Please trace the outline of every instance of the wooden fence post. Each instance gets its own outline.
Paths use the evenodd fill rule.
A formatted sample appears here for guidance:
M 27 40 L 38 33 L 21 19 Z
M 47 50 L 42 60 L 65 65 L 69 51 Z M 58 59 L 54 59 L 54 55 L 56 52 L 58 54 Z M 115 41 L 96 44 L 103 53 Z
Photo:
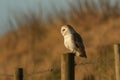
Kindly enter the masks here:
M 61 57 L 61 80 L 75 80 L 75 75 L 74 62 L 74 54 L 72 53 L 66 53 L 68 54 L 63 54 Z
M 114 48 L 115 60 L 115 68 L 116 76 L 116 80 L 120 80 L 120 44 L 114 44 Z
M 23 72 L 23 68 L 18 68 L 15 73 L 15 80 L 23 80 L 24 75 Z

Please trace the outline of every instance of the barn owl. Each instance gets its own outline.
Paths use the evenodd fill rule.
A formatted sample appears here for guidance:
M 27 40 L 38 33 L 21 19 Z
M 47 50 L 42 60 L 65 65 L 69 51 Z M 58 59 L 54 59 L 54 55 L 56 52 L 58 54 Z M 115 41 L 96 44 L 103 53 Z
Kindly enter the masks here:
M 65 47 L 71 51 L 73 54 L 74 52 L 76 56 L 78 56 L 82 57 L 87 58 L 84 45 L 81 37 L 73 28 L 72 26 L 68 25 L 63 25 L 61 28 L 61 33 L 64 38 L 64 43 Z

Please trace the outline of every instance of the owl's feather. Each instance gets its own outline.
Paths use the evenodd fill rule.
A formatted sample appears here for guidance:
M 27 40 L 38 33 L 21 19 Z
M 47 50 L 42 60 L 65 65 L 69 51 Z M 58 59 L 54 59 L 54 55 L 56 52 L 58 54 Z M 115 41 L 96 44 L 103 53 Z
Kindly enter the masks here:
M 86 57 L 87 58 L 84 45 L 81 37 L 78 33 L 74 33 L 72 39 L 73 37 L 73 40 L 78 52 L 79 52 L 81 57 Z

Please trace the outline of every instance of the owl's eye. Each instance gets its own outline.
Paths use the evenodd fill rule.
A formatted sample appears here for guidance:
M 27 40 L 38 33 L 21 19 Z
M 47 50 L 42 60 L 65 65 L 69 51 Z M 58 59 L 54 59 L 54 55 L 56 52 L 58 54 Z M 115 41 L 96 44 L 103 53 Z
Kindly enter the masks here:
M 65 29 L 61 30 L 64 31 L 65 31 Z

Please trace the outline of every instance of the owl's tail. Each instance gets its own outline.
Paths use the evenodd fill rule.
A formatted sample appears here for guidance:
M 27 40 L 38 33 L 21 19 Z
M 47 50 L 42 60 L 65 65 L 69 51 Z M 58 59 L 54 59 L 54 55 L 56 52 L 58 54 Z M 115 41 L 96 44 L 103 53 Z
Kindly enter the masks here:
M 83 50 L 80 55 L 80 57 L 88 58 L 87 57 L 86 52 L 87 51 Z

